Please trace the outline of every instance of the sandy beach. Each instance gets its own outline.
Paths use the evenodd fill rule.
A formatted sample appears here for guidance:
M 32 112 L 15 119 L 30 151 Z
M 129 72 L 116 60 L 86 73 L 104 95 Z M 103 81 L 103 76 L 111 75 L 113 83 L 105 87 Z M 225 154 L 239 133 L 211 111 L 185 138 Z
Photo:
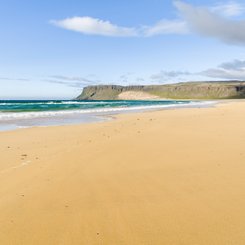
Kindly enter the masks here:
M 241 245 L 245 244 L 245 120 L 245 100 L 227 102 L 208 108 L 190 108 L 155 111 L 117 116 L 117 120 L 83 125 L 31 128 L 0 133 L 0 244 L 11 245 L 43 244 L 47 245 L 62 244 L 81 244 L 90 245 L 97 244 L 128 245 L 132 244 L 163 245 L 200 245 Z

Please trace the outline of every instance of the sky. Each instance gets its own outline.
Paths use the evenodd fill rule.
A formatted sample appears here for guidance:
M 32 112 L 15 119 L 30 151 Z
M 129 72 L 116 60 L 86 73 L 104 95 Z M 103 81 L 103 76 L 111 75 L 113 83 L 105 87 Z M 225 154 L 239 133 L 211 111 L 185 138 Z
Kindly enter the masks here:
M 240 80 L 245 80 L 245 1 L 177 0 L 142 0 L 138 1 L 126 0 L 44 0 L 40 1 L 30 0 L 0 0 L 0 99 L 72 99 L 79 95 L 85 86 L 103 84 L 135 85 L 140 84 L 162 84 L 191 81 Z

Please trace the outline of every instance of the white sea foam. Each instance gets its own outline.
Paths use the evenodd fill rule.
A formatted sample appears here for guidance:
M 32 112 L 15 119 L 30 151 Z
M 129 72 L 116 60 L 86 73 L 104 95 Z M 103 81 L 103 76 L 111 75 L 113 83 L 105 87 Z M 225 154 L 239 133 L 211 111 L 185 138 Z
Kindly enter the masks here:
M 7 121 L 24 119 L 45 118 L 74 115 L 79 114 L 100 114 L 114 112 L 132 111 L 137 110 L 144 110 L 157 109 L 166 108 L 177 107 L 198 106 L 212 105 L 215 102 L 209 101 L 205 101 L 207 102 L 192 102 L 188 103 L 182 102 L 177 102 L 176 104 L 154 105 L 141 106 L 125 107 L 113 107 L 90 109 L 67 110 L 55 111 L 49 111 L 27 112 L 0 112 L 0 122 Z M 81 102 L 84 103 L 91 103 L 89 102 Z M 93 103 L 95 102 L 90 102 Z

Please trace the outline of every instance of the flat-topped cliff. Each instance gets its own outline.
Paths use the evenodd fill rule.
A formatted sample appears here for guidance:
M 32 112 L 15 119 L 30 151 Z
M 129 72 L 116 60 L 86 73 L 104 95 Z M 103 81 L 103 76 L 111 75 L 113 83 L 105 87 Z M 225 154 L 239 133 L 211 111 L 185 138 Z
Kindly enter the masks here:
M 89 86 L 84 88 L 81 94 L 75 99 L 82 100 L 110 100 L 127 99 L 131 100 L 148 99 L 163 99 L 161 98 L 170 99 L 238 99 L 245 98 L 245 81 L 220 81 L 218 82 L 191 82 L 171 84 L 162 85 L 130 86 L 108 85 Z

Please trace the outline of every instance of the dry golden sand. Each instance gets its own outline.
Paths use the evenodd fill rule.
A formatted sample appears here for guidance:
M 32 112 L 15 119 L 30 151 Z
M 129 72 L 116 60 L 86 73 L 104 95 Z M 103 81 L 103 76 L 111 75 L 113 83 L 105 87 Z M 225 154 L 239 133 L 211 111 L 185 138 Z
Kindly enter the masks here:
M 84 125 L 26 129 L 0 133 L 0 244 L 46 245 L 65 244 L 80 244 L 91 245 L 95 244 L 116 245 L 124 244 L 171 245 L 179 244 L 184 245 L 233 245 L 245 245 L 245 101 L 220 104 L 216 108 L 168 110 L 127 115 L 122 115 L 114 121 Z

